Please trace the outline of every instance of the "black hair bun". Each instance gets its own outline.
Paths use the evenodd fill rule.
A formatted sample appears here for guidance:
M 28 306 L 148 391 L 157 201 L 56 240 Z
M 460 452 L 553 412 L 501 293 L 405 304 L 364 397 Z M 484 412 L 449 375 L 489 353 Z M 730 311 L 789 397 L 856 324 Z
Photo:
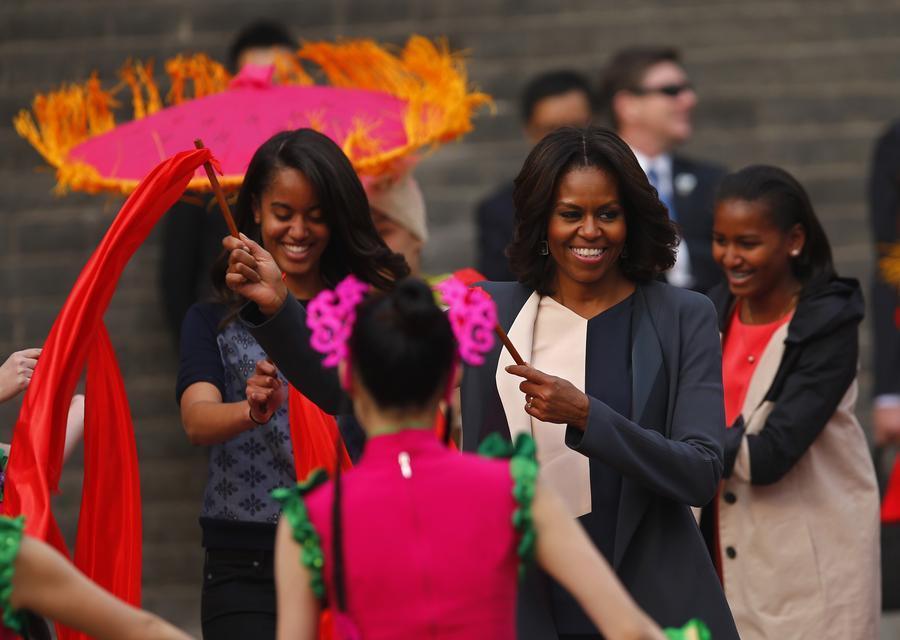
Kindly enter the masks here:
M 405 329 L 415 334 L 427 332 L 433 323 L 442 313 L 436 303 L 433 292 L 425 282 L 414 278 L 406 278 L 399 281 L 391 293 L 389 294 L 393 300 L 393 307 L 400 325 Z

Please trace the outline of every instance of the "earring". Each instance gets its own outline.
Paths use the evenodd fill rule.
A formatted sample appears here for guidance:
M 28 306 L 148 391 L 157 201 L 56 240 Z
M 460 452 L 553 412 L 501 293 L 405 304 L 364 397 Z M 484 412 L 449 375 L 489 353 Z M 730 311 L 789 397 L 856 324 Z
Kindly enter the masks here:
M 791 257 L 795 257 L 799 256 L 800 252 L 800 251 L 795 249 L 790 252 Z
M 544 240 L 539 243 L 539 254 L 543 256 L 549 255 L 549 245 L 548 241 Z
M 628 254 L 627 245 L 625 248 L 624 246 L 619 256 L 619 260 L 625 260 L 628 258 Z

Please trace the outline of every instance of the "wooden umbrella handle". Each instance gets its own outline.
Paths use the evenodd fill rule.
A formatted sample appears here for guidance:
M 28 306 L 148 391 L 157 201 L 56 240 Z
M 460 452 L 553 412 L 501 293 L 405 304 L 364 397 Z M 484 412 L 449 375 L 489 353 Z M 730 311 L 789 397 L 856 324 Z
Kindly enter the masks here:
M 526 363 L 517 350 L 502 327 L 497 323 L 494 328 L 496 334 L 504 346 L 510 354 L 517 365 L 526 365 Z
M 222 214 L 228 226 L 231 235 L 236 238 L 239 238 L 239 232 L 223 192 L 211 163 L 207 161 L 203 165 Z M 194 142 L 196 148 L 201 149 L 205 148 L 201 139 L 196 139 Z

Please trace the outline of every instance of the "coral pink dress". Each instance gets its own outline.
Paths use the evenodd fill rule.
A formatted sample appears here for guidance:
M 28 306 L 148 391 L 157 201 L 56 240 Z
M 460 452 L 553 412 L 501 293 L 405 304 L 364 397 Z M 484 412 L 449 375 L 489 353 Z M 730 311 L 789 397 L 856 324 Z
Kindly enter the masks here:
M 364 640 L 435 638 L 446 640 L 515 639 L 515 611 L 520 541 L 525 555 L 533 545 L 534 536 L 530 526 L 530 507 L 537 471 L 531 439 L 516 442 L 532 454 L 503 461 L 449 451 L 430 430 L 411 429 L 370 439 L 360 462 L 340 479 L 346 613 Z M 334 482 L 328 482 L 300 499 L 301 490 L 283 490 L 280 497 L 296 538 L 303 547 L 304 562 L 313 576 L 313 588 L 333 601 L 335 591 L 333 565 L 332 506 Z M 316 561 L 315 536 L 321 541 L 322 556 Z M 512 454 L 513 444 L 493 444 Z M 318 575 L 314 565 L 323 565 Z

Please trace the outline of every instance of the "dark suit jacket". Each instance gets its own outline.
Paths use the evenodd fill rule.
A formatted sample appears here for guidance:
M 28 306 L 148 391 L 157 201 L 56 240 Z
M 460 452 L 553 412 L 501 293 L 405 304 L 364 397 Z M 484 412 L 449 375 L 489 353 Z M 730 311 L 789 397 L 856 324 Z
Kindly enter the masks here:
M 690 507 L 704 505 L 714 496 L 723 468 L 724 413 L 721 377 L 721 352 L 714 307 L 706 297 L 653 281 L 638 287 L 634 300 L 632 328 L 632 421 L 620 416 L 602 402 L 592 398 L 587 430 L 567 429 L 566 440 L 569 447 L 611 467 L 623 474 L 613 562 L 615 571 L 639 605 L 662 626 L 679 626 L 698 616 L 708 624 L 717 640 L 738 637 L 728 605 Z M 495 380 L 500 348 L 497 344 L 482 367 L 466 369 L 462 384 L 463 449 L 472 451 L 489 433 L 497 432 L 509 438 L 509 429 Z M 519 638 L 539 640 L 556 637 L 541 576 L 533 573 L 520 594 Z M 508 331 L 533 291 L 517 283 L 485 283 L 484 288 L 497 302 L 499 323 Z
M 869 188 L 870 221 L 873 238 L 877 245 L 900 242 L 900 121 L 893 124 L 877 142 L 871 169 Z M 872 311 L 874 336 L 873 349 L 875 375 L 874 394 L 900 394 L 900 332 L 895 321 L 895 312 L 898 306 L 898 296 L 897 287 L 885 282 L 878 271 L 877 264 L 872 281 Z
M 684 241 L 688 247 L 691 271 L 694 278 L 693 290 L 706 292 L 722 279 L 721 271 L 712 258 L 712 230 L 715 193 L 727 170 L 718 165 L 699 161 L 675 154 L 672 159 L 674 204 Z M 510 180 L 480 203 L 476 211 L 477 251 L 478 270 L 490 281 L 512 281 L 516 279 L 510 270 L 505 251 L 513 239 L 515 212 L 512 198 L 513 184 Z
M 228 235 L 228 228 L 218 211 L 207 206 L 211 199 L 207 196 L 195 196 L 208 204 L 200 205 L 183 200 L 178 201 L 168 212 L 163 221 L 162 256 L 160 262 L 160 278 L 161 296 L 167 321 L 176 345 L 180 342 L 181 326 L 188 309 L 198 301 L 210 299 L 214 293 L 210 273 L 211 268 L 216 259 L 222 252 L 222 238 Z
M 512 197 L 513 183 L 511 179 L 478 204 L 476 215 L 477 249 L 477 269 L 490 281 L 515 281 L 504 252 L 513 239 L 515 211 Z
M 712 258 L 712 233 L 715 195 L 719 184 L 727 172 L 723 167 L 674 154 L 672 158 L 672 170 L 674 201 L 678 221 L 684 241 L 687 245 L 690 259 L 690 266 L 694 281 L 691 288 L 705 293 L 722 280 L 721 270 Z M 693 180 L 680 176 L 694 176 Z

